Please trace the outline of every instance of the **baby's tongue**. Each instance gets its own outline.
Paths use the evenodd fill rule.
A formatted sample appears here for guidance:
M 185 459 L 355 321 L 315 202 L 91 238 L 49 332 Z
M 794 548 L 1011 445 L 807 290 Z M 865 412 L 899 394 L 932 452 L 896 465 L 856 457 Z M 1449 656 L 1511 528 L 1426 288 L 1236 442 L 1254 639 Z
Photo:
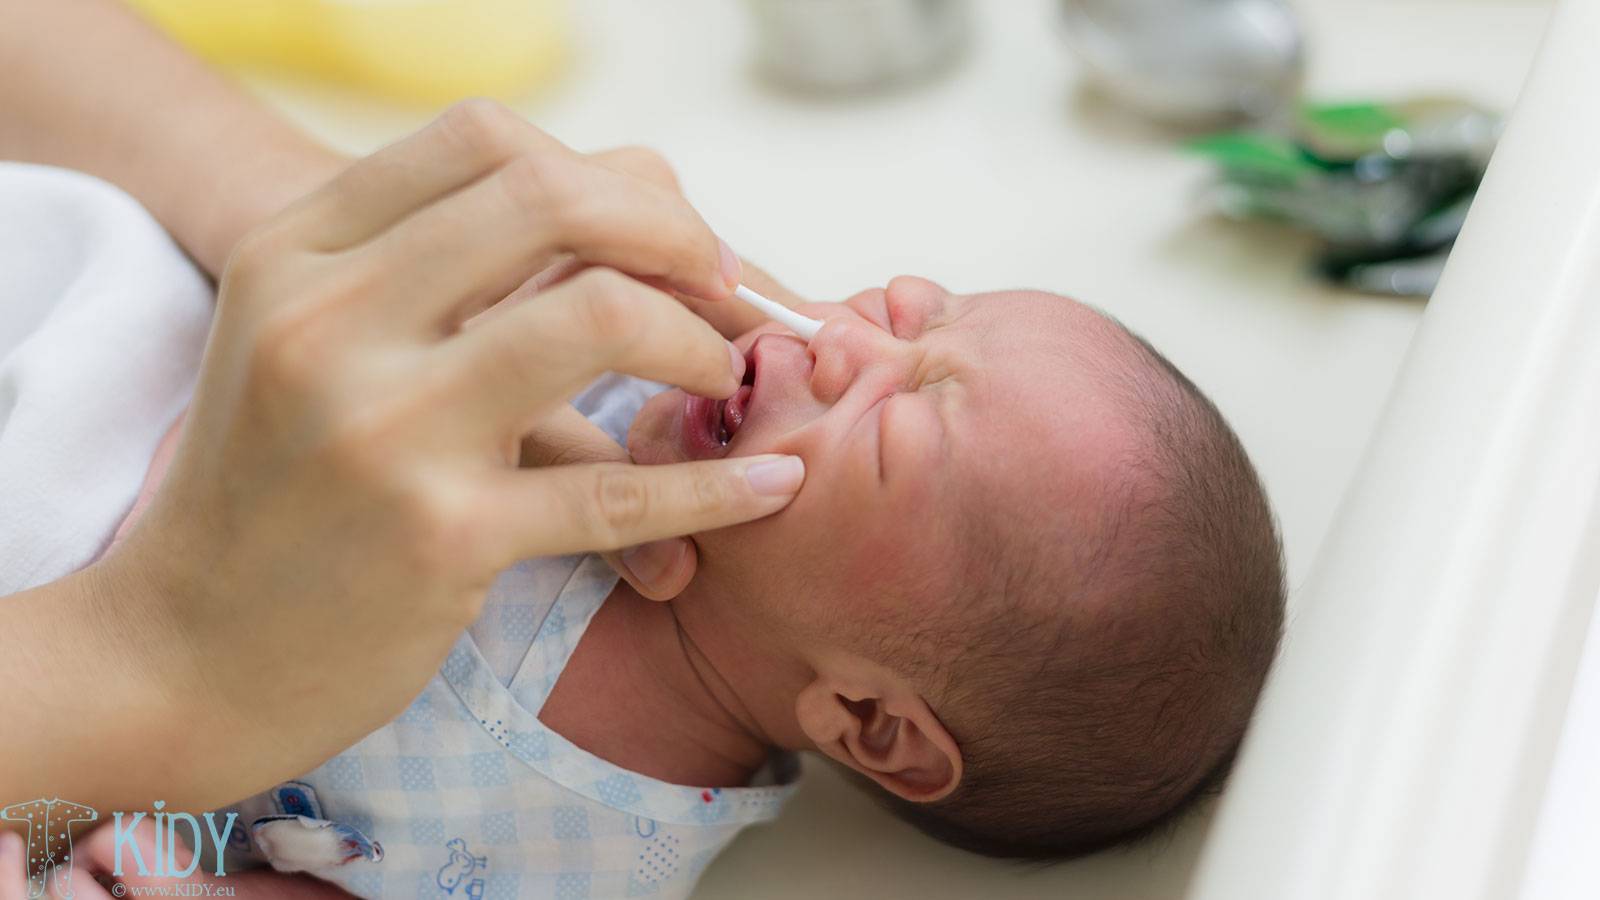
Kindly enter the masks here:
M 739 430 L 744 421 L 749 401 L 753 391 L 753 385 L 743 385 L 733 397 L 728 400 L 724 406 L 723 417 L 723 424 L 730 438 Z

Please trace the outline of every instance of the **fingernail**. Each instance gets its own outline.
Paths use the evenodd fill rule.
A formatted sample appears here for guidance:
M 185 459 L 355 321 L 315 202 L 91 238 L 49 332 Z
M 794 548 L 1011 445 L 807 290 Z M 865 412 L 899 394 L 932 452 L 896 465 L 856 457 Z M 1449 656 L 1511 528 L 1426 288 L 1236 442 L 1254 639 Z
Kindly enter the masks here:
M 0 829 L 0 874 L 9 871 L 9 865 L 13 856 L 19 855 L 22 843 L 20 836 L 11 831 L 4 829 Z
M 685 548 L 685 542 L 681 539 L 666 539 L 632 547 L 624 551 L 620 557 L 623 563 L 638 582 L 645 585 L 652 585 L 679 560 Z
M 727 243 L 719 239 L 720 251 L 720 267 L 722 275 L 727 287 L 730 291 L 739 285 L 742 278 L 742 265 L 738 257 Z
M 728 346 L 730 357 L 731 370 L 736 384 L 741 383 L 745 374 L 747 365 L 744 354 L 738 350 L 739 349 L 729 341 Z
M 803 460 L 796 456 L 788 456 L 751 465 L 746 471 L 747 481 L 754 492 L 763 495 L 786 495 L 796 493 L 804 480 L 805 472 Z

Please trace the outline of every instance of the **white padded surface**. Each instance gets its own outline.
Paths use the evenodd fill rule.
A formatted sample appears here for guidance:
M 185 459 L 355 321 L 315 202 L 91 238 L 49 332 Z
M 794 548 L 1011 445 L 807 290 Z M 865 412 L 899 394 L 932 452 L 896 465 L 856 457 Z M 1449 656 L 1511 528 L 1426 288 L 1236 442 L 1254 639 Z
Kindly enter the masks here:
M 1174 151 L 1167 139 L 1080 94 L 1048 0 L 975 0 L 981 32 L 966 63 L 937 83 L 883 97 L 836 102 L 786 96 L 751 77 L 746 9 L 732 0 L 574 0 L 584 43 L 565 81 L 517 105 L 529 118 L 581 150 L 636 143 L 656 146 L 674 162 L 691 198 L 732 246 L 812 297 L 833 299 L 905 272 L 931 276 L 960 291 L 1034 285 L 1070 293 L 1109 310 L 1153 341 L 1218 401 L 1257 460 L 1283 523 L 1292 586 L 1302 580 L 1361 452 L 1422 308 L 1419 302 L 1346 294 L 1304 277 L 1306 241 L 1268 228 L 1200 221 L 1190 202 L 1205 166 Z M 791 810 L 777 825 L 749 832 L 706 873 L 698 898 L 926 897 L 1175 899 L 1182 894 L 1204 835 L 1201 816 L 1161 843 L 1044 870 L 966 857 L 923 839 L 814 764 Z M 1433 92 L 1461 93 L 1504 108 L 1513 101 L 1549 8 L 1541 3 L 1318 0 L 1302 3 L 1311 27 L 1310 92 L 1320 98 L 1376 98 Z M 257 80 L 259 90 L 309 127 L 349 151 L 366 151 L 426 121 L 431 112 L 377 106 L 349 95 Z
M 1422 320 L 1377 431 L 1302 590 L 1290 644 L 1270 680 L 1237 773 L 1213 827 L 1188 900 L 1411 900 L 1418 897 L 1481 900 L 1522 897 L 1594 897 L 1594 698 L 1586 683 L 1595 659 L 1579 670 L 1582 642 L 1600 592 L 1600 311 L 1600 165 L 1600 107 L 1572 104 L 1573 86 L 1600 83 L 1593 36 L 1600 28 L 1600 4 L 1576 0 L 1558 8 L 1449 264 Z

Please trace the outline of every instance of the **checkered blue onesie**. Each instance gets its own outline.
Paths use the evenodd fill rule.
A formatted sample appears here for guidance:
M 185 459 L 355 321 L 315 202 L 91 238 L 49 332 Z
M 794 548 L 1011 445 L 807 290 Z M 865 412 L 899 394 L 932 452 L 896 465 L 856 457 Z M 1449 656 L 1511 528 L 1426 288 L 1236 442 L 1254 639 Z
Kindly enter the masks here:
M 573 745 L 536 718 L 588 624 L 618 578 L 594 555 L 528 560 L 500 575 L 478 620 L 459 640 L 438 674 L 401 716 L 311 773 L 231 807 L 241 815 L 228 852 L 230 870 L 267 861 L 281 869 L 310 872 L 362 897 L 474 898 L 685 898 L 706 865 L 744 826 L 776 816 L 796 774 L 792 758 L 776 758 L 751 787 L 714 789 L 670 784 L 619 768 Z M 575 400 L 575 405 L 618 440 L 654 385 L 608 376 Z

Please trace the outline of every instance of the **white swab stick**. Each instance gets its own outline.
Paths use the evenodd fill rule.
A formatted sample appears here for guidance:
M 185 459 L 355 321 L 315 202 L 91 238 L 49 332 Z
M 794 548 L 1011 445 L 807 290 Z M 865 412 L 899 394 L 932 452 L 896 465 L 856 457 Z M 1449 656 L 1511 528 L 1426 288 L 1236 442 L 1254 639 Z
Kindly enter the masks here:
M 766 298 L 740 284 L 734 292 L 737 297 L 778 323 L 788 328 L 807 341 L 811 340 L 824 324 L 821 320 L 813 319 L 802 315 L 778 303 Z

